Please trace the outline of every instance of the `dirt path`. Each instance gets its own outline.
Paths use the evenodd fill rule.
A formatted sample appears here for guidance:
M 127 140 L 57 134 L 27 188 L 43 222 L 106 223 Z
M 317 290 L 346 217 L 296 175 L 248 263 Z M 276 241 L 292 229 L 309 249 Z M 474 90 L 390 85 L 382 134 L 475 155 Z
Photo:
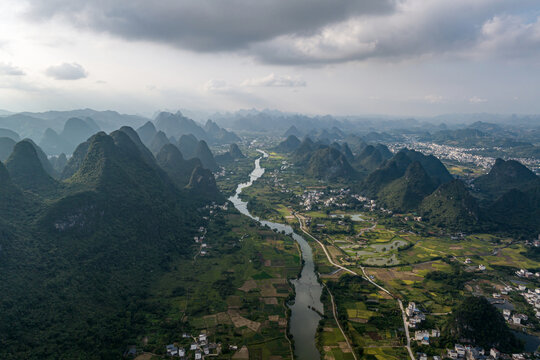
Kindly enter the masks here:
M 325 287 L 328 292 L 330 296 L 331 300 L 333 315 L 337 325 L 343 336 L 355 360 L 358 360 L 356 355 L 349 341 L 349 340 L 341 326 L 338 320 L 336 307 L 335 304 L 334 298 L 328 287 L 327 288 L 325 284 Z

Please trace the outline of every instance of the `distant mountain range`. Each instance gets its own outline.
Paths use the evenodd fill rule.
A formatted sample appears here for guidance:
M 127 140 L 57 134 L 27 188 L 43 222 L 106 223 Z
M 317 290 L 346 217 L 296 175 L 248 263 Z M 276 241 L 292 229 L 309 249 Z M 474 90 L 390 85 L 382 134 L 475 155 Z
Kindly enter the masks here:
M 17 141 L 21 138 L 29 138 L 40 144 L 41 148 L 49 155 L 71 154 L 76 146 L 101 130 L 111 131 L 125 125 L 144 128 L 141 134 L 144 143 L 156 154 L 165 143 L 176 142 L 182 135 L 194 134 L 198 140 L 203 140 L 212 145 L 217 144 L 228 144 L 241 141 L 237 135 L 220 127 L 214 122 L 210 120 L 203 126 L 184 116 L 180 112 L 174 113 L 160 112 L 153 123 L 148 119 L 138 116 L 121 114 L 111 111 L 97 111 L 89 109 L 70 111 L 52 111 L 41 113 L 28 113 L 6 114 L 6 116 L 0 116 L 0 138 L 7 137 Z M 154 137 L 161 131 L 160 137 L 152 144 Z
M 381 144 L 371 145 L 364 143 L 365 148 L 362 148 L 359 154 L 354 155 L 347 142 L 335 142 L 329 143 L 328 138 L 313 141 L 308 135 L 302 142 L 294 135 L 290 135 L 275 147 L 274 151 L 292 154 L 297 164 L 304 167 L 309 175 L 322 179 L 358 179 L 380 165 L 383 161 L 392 156 L 392 154 L 387 147 Z
M 234 143 L 229 146 L 229 150 L 227 152 L 220 154 L 215 157 L 216 162 L 221 164 L 230 162 L 239 159 L 245 158 L 245 156 L 241 151 L 236 143 Z
M 345 138 L 354 141 L 356 154 L 352 152 L 348 142 L 326 144 L 320 140 L 316 142 L 307 137 L 302 142 L 292 133 L 272 150 L 291 154 L 296 165 L 302 168 L 305 174 L 315 178 L 327 181 L 354 181 L 351 185 L 354 189 L 371 199 L 375 199 L 384 208 L 403 213 L 414 213 L 423 217 L 426 221 L 452 230 L 469 231 L 475 229 L 479 231 L 501 231 L 523 236 L 528 236 L 540 233 L 540 178 L 529 169 L 515 160 L 507 160 L 497 159 L 489 174 L 478 177 L 469 187 L 460 180 L 454 179 L 439 159 L 432 155 L 425 155 L 417 151 L 405 148 L 393 155 L 383 144 L 370 144 L 362 138 L 351 136 Z

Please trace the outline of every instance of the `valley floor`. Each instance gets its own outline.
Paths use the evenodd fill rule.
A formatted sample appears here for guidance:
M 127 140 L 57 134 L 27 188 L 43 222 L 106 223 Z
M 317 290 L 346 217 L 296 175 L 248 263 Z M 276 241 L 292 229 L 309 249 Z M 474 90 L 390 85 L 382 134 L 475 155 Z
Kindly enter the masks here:
M 320 324 L 317 338 L 319 350 L 325 359 L 355 359 L 347 346 L 347 342 L 334 318 L 329 290 L 334 297 L 338 320 L 353 348 L 358 359 L 402 359 L 407 357 L 407 342 L 401 311 L 395 299 L 401 300 L 405 308 L 414 303 L 412 312 L 405 317 L 409 327 L 413 357 L 418 353 L 425 353 L 431 356 L 445 354 L 447 348 L 453 347 L 454 340 L 439 336 L 453 309 L 463 297 L 470 295 L 483 296 L 498 307 L 511 309 L 508 324 L 517 333 L 526 332 L 534 335 L 528 337 L 526 349 L 533 352 L 540 343 L 537 336 L 540 326 L 534 306 L 527 303 L 527 290 L 540 287 L 539 277 L 533 275 L 519 276 L 515 271 L 522 269 L 540 269 L 540 261 L 529 255 L 532 244 L 495 234 L 469 233 L 447 233 L 442 229 L 427 224 L 413 214 L 390 214 L 372 207 L 348 201 L 353 195 L 347 189 L 347 184 L 322 184 L 316 180 L 306 179 L 281 155 L 273 154 L 261 164 L 267 169 L 265 175 L 252 186 L 243 192 L 243 198 L 249 202 L 251 212 L 265 219 L 290 224 L 300 230 L 300 220 L 305 230 L 320 242 L 311 242 L 321 282 L 326 286 L 322 299 L 325 306 L 325 315 Z M 360 277 L 351 275 L 347 270 L 368 276 L 369 280 L 384 287 L 392 296 L 377 288 Z M 518 324 L 511 316 L 516 315 L 529 319 Z M 429 341 L 422 341 L 427 330 Z M 423 319 L 413 326 L 418 317 Z

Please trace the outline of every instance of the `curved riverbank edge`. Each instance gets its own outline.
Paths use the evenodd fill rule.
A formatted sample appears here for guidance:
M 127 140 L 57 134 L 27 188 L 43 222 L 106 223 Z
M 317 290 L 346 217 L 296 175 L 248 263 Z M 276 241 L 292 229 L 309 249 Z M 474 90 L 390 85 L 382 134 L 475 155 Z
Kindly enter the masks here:
M 325 312 L 321 299 L 323 289 L 318 276 L 315 271 L 312 249 L 307 240 L 295 232 L 291 226 L 264 220 L 252 215 L 247 208 L 248 203 L 242 200 L 239 195 L 243 189 L 250 186 L 265 173 L 260 164 L 261 159 L 269 157 L 268 153 L 258 150 L 263 155 L 255 160 L 255 168 L 250 174 L 248 183 L 239 184 L 234 195 L 228 198 L 239 212 L 274 230 L 291 236 L 299 246 L 301 251 L 302 266 L 299 277 L 290 281 L 294 286 L 294 303 L 289 305 L 290 313 L 288 321 L 288 331 L 292 337 L 292 346 L 295 358 L 300 359 L 320 359 L 320 354 L 316 346 L 316 331 L 321 318 L 319 314 Z

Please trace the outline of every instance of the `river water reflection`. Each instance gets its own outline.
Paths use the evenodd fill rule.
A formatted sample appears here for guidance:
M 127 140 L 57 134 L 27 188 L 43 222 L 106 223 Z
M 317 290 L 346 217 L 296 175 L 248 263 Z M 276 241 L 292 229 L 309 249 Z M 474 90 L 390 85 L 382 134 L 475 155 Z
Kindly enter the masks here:
M 294 232 L 292 226 L 262 220 L 250 214 L 247 208 L 247 202 L 242 201 L 239 196 L 243 189 L 250 186 L 259 178 L 264 174 L 264 169 L 260 165 L 261 158 L 269 157 L 266 152 L 259 150 L 263 155 L 255 161 L 255 168 L 250 175 L 249 182 L 238 185 L 235 195 L 229 198 L 239 212 L 250 217 L 263 225 L 267 225 L 271 228 L 280 232 L 284 232 L 292 237 L 300 246 L 304 263 L 300 276 L 298 279 L 292 281 L 295 288 L 295 301 L 293 305 L 289 306 L 291 310 L 290 325 L 290 332 L 295 343 L 295 356 L 299 359 L 320 359 L 320 355 L 315 344 L 315 336 L 320 317 L 313 309 L 323 313 L 323 306 L 320 300 L 322 290 L 322 286 L 318 281 L 315 272 L 312 250 L 307 241 L 301 236 Z

